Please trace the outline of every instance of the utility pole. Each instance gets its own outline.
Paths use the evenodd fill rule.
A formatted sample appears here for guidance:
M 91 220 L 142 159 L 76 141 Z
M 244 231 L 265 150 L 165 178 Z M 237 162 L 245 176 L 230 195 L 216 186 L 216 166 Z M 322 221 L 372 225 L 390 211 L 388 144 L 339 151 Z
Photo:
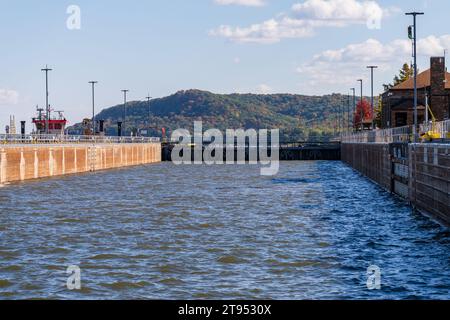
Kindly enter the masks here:
M 95 84 L 99 83 L 97 82 L 99 81 L 91 81 L 89 82 L 92 86 L 92 132 L 93 136 L 96 136 L 96 132 L 95 115 Z
M 341 111 L 340 115 L 341 121 L 341 135 L 344 131 L 345 123 L 345 118 L 344 113 L 345 115 L 345 108 L 344 97 L 342 94 L 341 99 Z
M 122 91 L 124 94 L 124 112 L 123 127 L 123 131 L 126 132 L 126 126 L 127 110 L 127 93 L 130 91 L 126 89 L 122 90 Z
M 147 128 L 148 132 L 148 136 L 150 136 L 151 122 L 151 104 L 150 102 L 152 98 L 149 93 L 147 97 L 146 97 L 148 104 L 148 130 Z
M 347 131 L 350 132 L 351 126 L 350 128 L 351 123 L 350 110 L 350 96 L 351 95 L 347 94 Z
M 51 114 L 49 103 L 49 99 L 48 80 L 48 73 L 49 71 L 53 71 L 52 69 L 48 68 L 47 64 L 46 67 L 40 70 L 46 73 L 46 133 L 48 136 L 49 132 L 49 128 L 50 112 Z
M 353 117 L 355 116 L 356 112 L 356 90 L 355 88 L 351 88 L 351 90 L 353 93 Z
M 342 101 L 341 101 L 338 106 L 337 121 L 338 135 L 340 135 L 341 129 L 341 105 Z
M 373 131 L 375 129 L 374 122 L 374 69 L 376 69 L 379 67 L 377 66 L 367 66 L 367 68 L 371 69 L 371 126 Z
M 148 104 L 148 123 L 150 128 L 151 116 L 151 104 L 150 102 L 152 98 L 150 95 L 150 94 L 146 97 Z
M 356 81 L 360 82 L 361 94 L 361 102 L 360 100 L 361 108 L 361 131 L 364 131 L 364 125 L 363 120 L 364 122 L 364 117 L 363 100 L 363 79 L 359 79 Z
M 416 19 L 418 15 L 424 15 L 424 13 L 420 12 L 409 12 L 411 13 L 406 13 L 406 15 L 413 16 L 413 33 L 412 35 L 410 31 L 410 38 L 412 38 L 413 42 L 414 69 L 414 122 L 413 131 L 414 129 L 413 136 L 413 143 L 417 143 L 418 139 L 417 135 L 418 119 L 418 103 L 417 80 L 417 30 Z

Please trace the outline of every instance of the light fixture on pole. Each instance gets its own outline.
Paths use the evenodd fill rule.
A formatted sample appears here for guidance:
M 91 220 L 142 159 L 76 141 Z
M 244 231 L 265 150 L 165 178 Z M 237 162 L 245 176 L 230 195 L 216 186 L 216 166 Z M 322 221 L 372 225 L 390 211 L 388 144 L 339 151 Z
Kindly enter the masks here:
M 46 133 L 48 136 L 49 132 L 49 122 L 51 113 L 50 109 L 49 100 L 48 79 L 48 75 L 49 71 L 53 71 L 52 69 L 48 68 L 47 64 L 46 67 L 40 70 L 46 73 Z
M 347 132 L 350 132 L 351 126 L 350 128 L 351 123 L 351 119 L 350 114 L 351 114 L 350 109 L 350 96 L 351 95 L 347 94 Z
M 341 106 L 340 104 L 342 103 L 339 103 L 337 107 L 337 117 L 336 124 L 338 136 L 340 133 L 340 124 L 341 120 L 340 118 L 341 110 Z
M 361 125 L 361 131 L 365 130 L 364 129 L 364 122 L 363 124 L 364 119 L 364 115 L 363 100 L 363 79 L 359 79 L 356 81 L 360 82 L 361 96 L 360 95 L 361 102 L 360 100 L 361 110 L 361 121 L 360 119 Z
M 123 131 L 126 132 L 126 126 L 127 110 L 127 93 L 130 91 L 126 89 L 122 90 L 122 91 L 124 95 L 124 117 L 122 127 L 123 125 Z
M 341 110 L 340 114 L 341 122 L 341 135 L 345 130 L 345 104 L 344 95 L 341 95 Z
M 96 131 L 95 114 L 95 84 L 99 83 L 97 82 L 99 81 L 89 81 L 89 85 L 90 83 L 92 86 L 92 135 L 95 136 L 96 136 Z
M 351 88 L 351 90 L 353 93 L 353 117 L 356 113 L 356 90 L 355 88 Z
M 151 113 L 150 108 L 151 110 L 151 104 L 150 102 L 152 98 L 149 93 L 147 97 L 146 97 L 148 104 L 148 124 L 150 128 L 151 117 Z
M 373 131 L 375 129 L 374 122 L 374 69 L 376 69 L 379 67 L 377 66 L 367 66 L 367 68 L 371 69 L 371 126 Z
M 421 12 L 411 12 L 405 14 L 413 17 L 413 26 L 408 29 L 409 33 L 409 37 L 413 42 L 414 69 L 414 124 L 413 141 L 415 144 L 418 140 L 417 134 L 418 120 L 418 103 L 417 80 L 417 32 L 416 19 L 418 15 L 425 15 Z

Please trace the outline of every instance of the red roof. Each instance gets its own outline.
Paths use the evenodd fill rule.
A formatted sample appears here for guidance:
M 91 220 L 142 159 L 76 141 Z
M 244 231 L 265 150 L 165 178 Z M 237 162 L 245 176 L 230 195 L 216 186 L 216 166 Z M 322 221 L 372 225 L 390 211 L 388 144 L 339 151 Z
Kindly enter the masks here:
M 431 84 L 431 70 L 429 69 L 417 75 L 417 87 L 418 89 L 422 89 L 430 86 Z M 411 78 L 401 83 L 396 86 L 393 87 L 392 90 L 413 90 L 414 88 L 414 78 Z M 450 73 L 446 72 L 446 80 L 445 87 L 446 89 L 450 89 Z

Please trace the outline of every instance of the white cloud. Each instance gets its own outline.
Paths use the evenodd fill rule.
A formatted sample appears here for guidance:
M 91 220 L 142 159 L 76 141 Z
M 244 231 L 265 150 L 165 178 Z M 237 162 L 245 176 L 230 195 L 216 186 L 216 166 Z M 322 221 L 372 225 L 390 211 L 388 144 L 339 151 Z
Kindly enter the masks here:
M 385 71 L 396 70 L 400 64 L 411 60 L 411 41 L 407 40 L 395 40 L 384 44 L 377 40 L 373 39 L 369 39 L 361 43 L 351 44 L 343 48 L 335 50 L 328 50 L 314 56 L 312 60 L 303 64 L 296 70 L 306 82 L 304 84 L 308 87 L 328 87 L 332 90 L 333 86 L 354 84 L 356 79 L 368 64 L 374 64 L 378 65 L 381 72 Z M 418 55 L 423 57 L 436 56 L 442 56 L 445 49 L 450 50 L 450 35 L 444 35 L 439 37 L 432 35 L 419 40 L 418 45 Z
M 239 57 L 235 57 L 233 60 L 234 63 L 236 64 L 240 64 L 241 60 Z
M 293 4 L 292 9 L 298 19 L 302 19 L 327 21 L 332 22 L 339 22 L 350 23 L 351 21 L 363 24 L 369 19 L 382 19 L 383 15 L 383 9 L 374 1 L 367 1 L 361 2 L 354 0 L 332 0 L 328 1 L 324 0 L 308 0 L 303 3 Z
M 418 45 L 418 52 L 423 55 L 430 56 L 443 55 L 444 50 L 450 50 L 450 35 L 445 35 L 438 37 L 432 35 L 426 38 L 419 40 Z
M 259 84 L 256 89 L 256 93 L 263 94 L 268 94 L 273 92 L 273 90 L 269 85 L 265 84 Z
M 285 17 L 280 20 L 274 19 L 268 20 L 260 24 L 255 24 L 245 28 L 226 26 L 228 25 L 223 25 L 216 29 L 209 32 L 209 34 L 213 36 L 219 36 L 224 37 L 236 42 L 247 43 L 255 43 L 268 44 L 278 42 L 283 38 L 301 38 L 308 37 L 313 35 L 313 28 L 307 23 L 286 17 Z
M 369 28 L 374 29 L 380 28 L 383 17 L 397 12 L 396 8 L 383 8 L 375 1 L 339 0 L 307 0 L 306 2 L 294 4 L 288 14 L 281 14 L 276 17 L 257 24 L 246 27 L 235 27 L 227 25 L 223 25 L 215 29 L 210 31 L 210 35 L 224 37 L 236 42 L 247 43 L 257 43 L 268 44 L 278 42 L 286 38 L 303 38 L 313 36 L 317 28 L 332 27 L 346 27 L 352 25 L 365 25 Z
M 243 6 L 260 7 L 265 5 L 265 1 L 261 0 L 214 0 L 215 3 L 219 5 L 238 5 Z
M 11 105 L 15 105 L 17 104 L 19 99 L 19 95 L 17 91 L 6 89 L 0 89 L 0 105 L 5 106 Z
M 373 39 L 369 39 L 364 42 L 356 44 L 351 44 L 343 48 L 335 50 L 328 50 L 314 56 L 314 61 L 343 62 L 354 62 L 359 64 L 362 62 L 386 62 L 402 60 L 411 55 L 412 46 L 411 45 L 411 41 L 402 39 L 392 41 L 388 43 L 384 44 L 377 40 Z M 445 49 L 450 48 L 450 35 L 443 35 L 439 37 L 432 35 L 418 40 L 418 54 L 424 56 L 442 55 Z

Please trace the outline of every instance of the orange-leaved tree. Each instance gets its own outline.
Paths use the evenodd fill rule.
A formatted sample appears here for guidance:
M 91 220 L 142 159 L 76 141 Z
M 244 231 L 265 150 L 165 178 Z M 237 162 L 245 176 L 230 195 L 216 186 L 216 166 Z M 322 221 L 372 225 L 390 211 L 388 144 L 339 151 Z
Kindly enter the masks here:
M 361 116 L 363 116 L 363 121 L 371 121 L 372 117 L 371 107 L 370 103 L 366 100 L 361 100 L 363 101 L 359 101 L 356 107 L 356 111 L 354 115 L 354 127 L 357 128 L 361 127 Z

